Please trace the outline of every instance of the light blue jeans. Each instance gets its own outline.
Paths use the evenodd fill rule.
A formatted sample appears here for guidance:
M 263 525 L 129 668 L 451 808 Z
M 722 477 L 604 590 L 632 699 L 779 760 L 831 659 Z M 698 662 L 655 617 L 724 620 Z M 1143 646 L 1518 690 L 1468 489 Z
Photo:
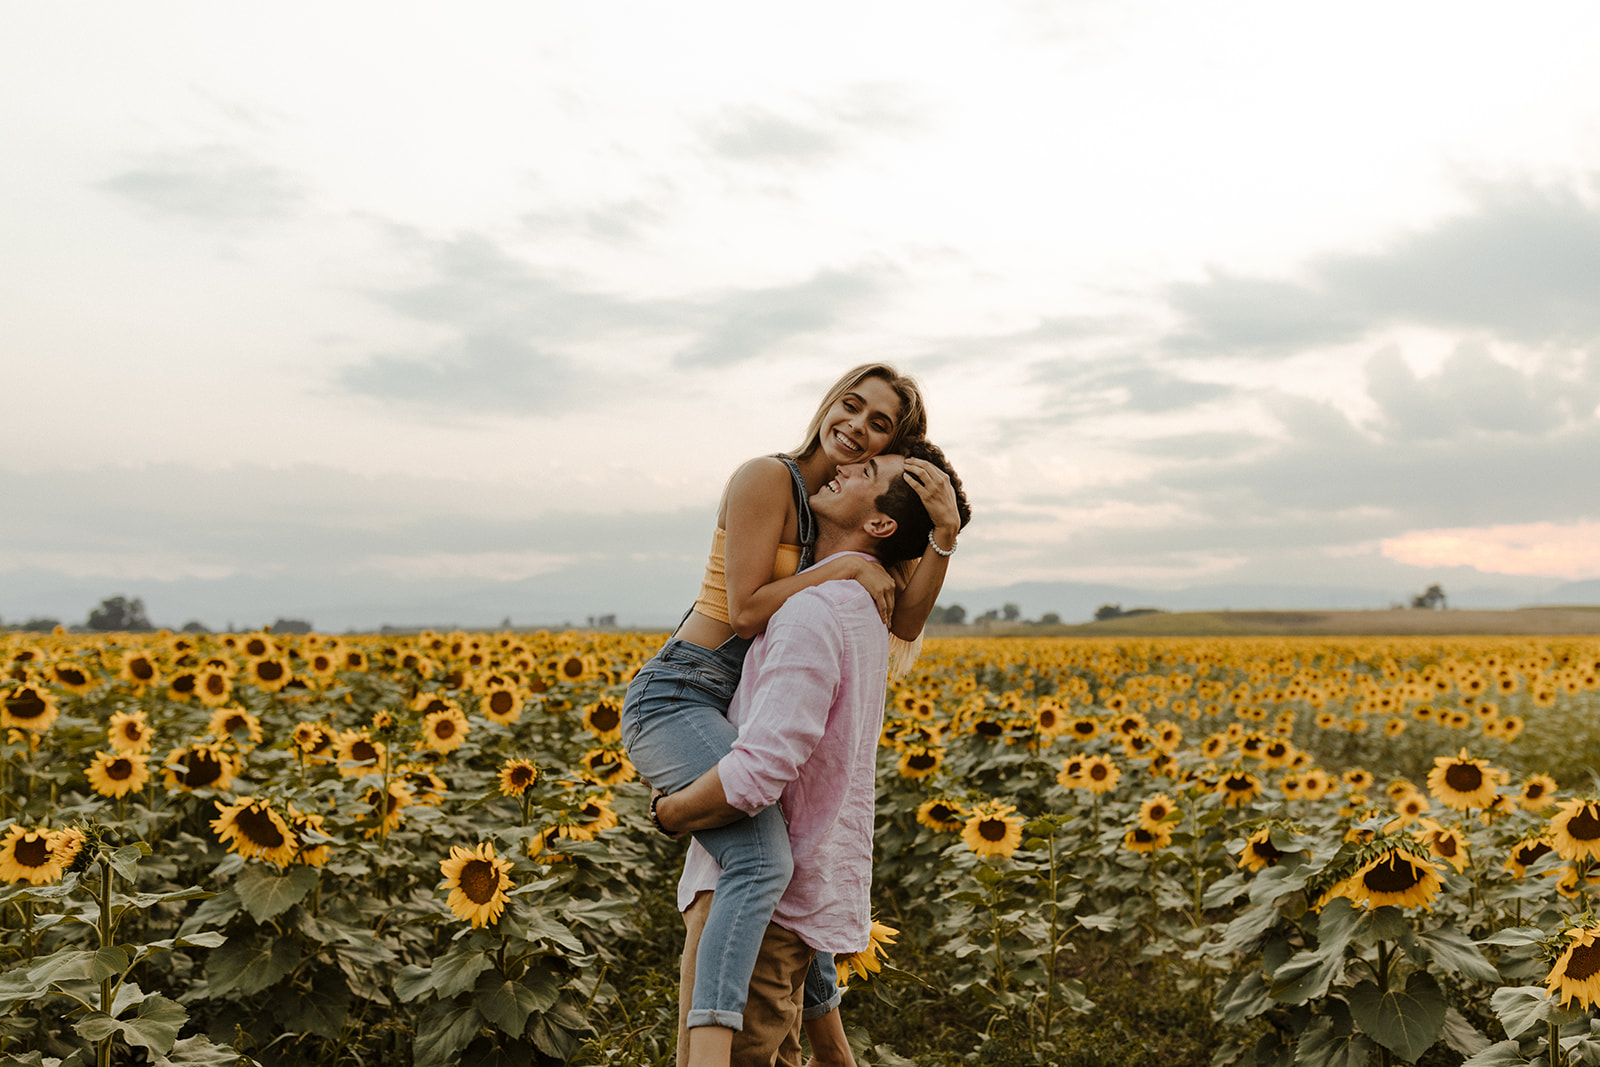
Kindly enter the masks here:
M 621 735 L 631 763 L 653 787 L 669 793 L 686 788 L 731 750 L 738 729 L 725 718 L 750 642 L 736 636 L 713 650 L 674 637 L 639 671 L 628 688 L 621 717 Z M 693 835 L 722 868 L 696 958 L 695 979 L 687 1027 L 715 1025 L 741 1031 L 748 989 L 765 930 L 794 871 L 786 824 L 778 805 L 716 829 L 696 831 Z

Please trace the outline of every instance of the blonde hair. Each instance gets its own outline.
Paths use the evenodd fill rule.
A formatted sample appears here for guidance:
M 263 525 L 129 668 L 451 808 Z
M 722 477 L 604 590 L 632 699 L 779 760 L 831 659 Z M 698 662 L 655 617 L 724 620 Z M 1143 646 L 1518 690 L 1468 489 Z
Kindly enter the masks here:
M 822 427 L 828 411 L 842 397 L 858 388 L 865 379 L 876 377 L 885 381 L 900 399 L 900 410 L 891 439 L 884 448 L 884 453 L 896 453 L 907 439 L 926 436 L 927 419 L 920 388 L 914 379 L 901 373 L 889 364 L 871 363 L 858 366 L 845 373 L 826 393 L 810 422 L 802 446 L 790 454 L 797 460 L 807 458 L 820 448 Z

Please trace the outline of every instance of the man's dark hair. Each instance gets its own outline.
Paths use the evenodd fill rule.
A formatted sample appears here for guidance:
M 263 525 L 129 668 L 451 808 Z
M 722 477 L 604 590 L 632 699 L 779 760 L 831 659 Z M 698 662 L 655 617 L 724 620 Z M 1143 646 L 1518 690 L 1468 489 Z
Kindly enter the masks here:
M 876 547 L 876 556 L 886 564 L 919 558 L 925 552 L 933 523 L 915 489 L 903 478 L 898 478 L 874 501 L 877 510 L 895 520 L 897 527 L 893 534 L 879 541 Z M 915 438 L 904 442 L 900 450 L 904 456 L 923 460 L 937 467 L 947 475 L 956 494 L 959 519 L 962 529 L 970 521 L 971 511 L 960 481 L 942 450 L 924 438 Z

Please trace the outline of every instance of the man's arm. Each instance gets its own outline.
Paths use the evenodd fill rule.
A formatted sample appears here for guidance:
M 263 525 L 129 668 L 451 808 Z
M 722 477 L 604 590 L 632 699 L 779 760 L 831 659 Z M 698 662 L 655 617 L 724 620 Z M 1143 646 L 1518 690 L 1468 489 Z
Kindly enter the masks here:
M 714 765 L 689 786 L 675 793 L 661 796 L 656 802 L 656 815 L 661 827 L 675 835 L 687 832 L 724 826 L 746 815 L 728 802 L 722 785 L 719 767 Z

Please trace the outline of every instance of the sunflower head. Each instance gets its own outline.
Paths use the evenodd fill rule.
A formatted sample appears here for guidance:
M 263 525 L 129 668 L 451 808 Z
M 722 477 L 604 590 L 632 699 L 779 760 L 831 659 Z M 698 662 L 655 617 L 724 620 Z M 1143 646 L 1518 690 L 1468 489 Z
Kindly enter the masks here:
M 1600 926 L 1590 925 L 1571 928 L 1566 931 L 1564 946 L 1546 979 L 1547 991 L 1552 995 L 1560 995 L 1563 1008 L 1575 998 L 1585 1010 L 1600 1007 L 1600 942 Z
M 520 797 L 537 781 L 540 773 L 538 768 L 532 761 L 525 759 L 507 759 L 499 772 L 499 782 L 502 795 Z
M 1486 808 L 1492 803 L 1497 793 L 1498 775 L 1484 759 L 1472 759 L 1464 747 L 1457 756 L 1441 756 L 1436 758 L 1434 769 L 1427 775 L 1430 794 L 1446 806 L 1461 811 Z
M 998 801 L 988 801 L 973 808 L 965 824 L 962 835 L 963 843 L 980 857 L 1011 857 L 1021 844 L 1024 819 L 1014 813 L 1015 807 Z
M 938 832 L 947 833 L 963 830 L 965 816 L 962 807 L 956 802 L 941 797 L 924 801 L 919 805 L 916 818 L 919 823 Z

